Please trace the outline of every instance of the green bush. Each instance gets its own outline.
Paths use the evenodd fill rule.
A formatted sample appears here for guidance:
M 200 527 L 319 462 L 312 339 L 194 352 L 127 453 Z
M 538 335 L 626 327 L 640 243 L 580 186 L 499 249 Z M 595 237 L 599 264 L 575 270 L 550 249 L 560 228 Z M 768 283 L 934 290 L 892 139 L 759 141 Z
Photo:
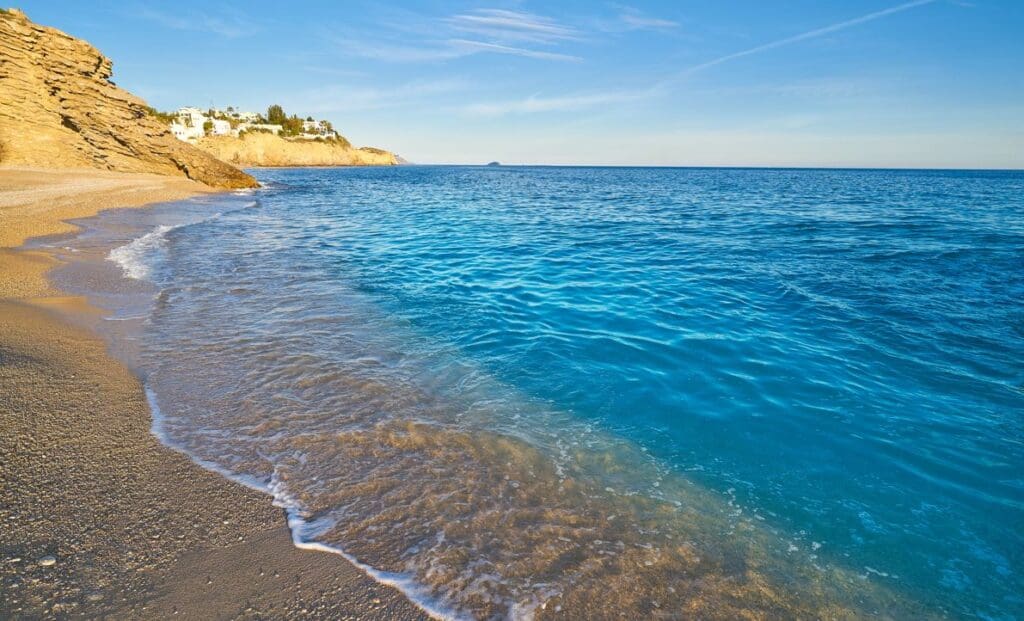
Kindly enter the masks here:
M 276 103 L 268 107 L 266 118 L 269 124 L 283 124 L 288 119 L 282 107 Z
M 175 115 L 171 113 L 161 112 L 150 106 L 146 106 L 145 109 L 148 114 L 164 124 L 168 124 L 172 122 L 176 119 Z

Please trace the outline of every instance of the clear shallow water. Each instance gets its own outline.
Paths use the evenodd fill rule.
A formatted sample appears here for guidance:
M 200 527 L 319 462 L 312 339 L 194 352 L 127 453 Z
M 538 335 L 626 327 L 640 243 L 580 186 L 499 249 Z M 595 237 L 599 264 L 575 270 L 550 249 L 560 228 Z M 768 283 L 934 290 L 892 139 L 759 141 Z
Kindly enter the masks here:
M 252 194 L 100 216 L 62 252 L 74 261 L 57 277 L 113 311 L 115 344 L 141 372 L 161 413 L 157 432 L 207 465 L 271 491 L 291 512 L 297 538 L 343 550 L 440 613 L 479 616 L 692 616 L 732 618 L 749 609 L 780 617 L 927 616 L 1017 618 L 1024 616 L 1024 446 L 1024 173 L 961 172 L 413 167 L 409 168 L 257 171 L 269 188 Z

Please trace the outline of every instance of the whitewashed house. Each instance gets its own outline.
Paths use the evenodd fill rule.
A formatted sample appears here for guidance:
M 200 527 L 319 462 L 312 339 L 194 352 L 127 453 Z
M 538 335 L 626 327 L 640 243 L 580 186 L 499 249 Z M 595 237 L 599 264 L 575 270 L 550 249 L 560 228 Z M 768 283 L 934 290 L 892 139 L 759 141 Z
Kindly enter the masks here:
M 193 107 L 184 107 L 177 110 L 169 128 L 175 137 L 184 141 L 193 141 L 206 136 L 206 124 L 210 123 L 209 134 L 215 136 L 237 136 L 244 131 L 262 131 L 279 135 L 283 130 L 282 125 L 277 124 L 259 123 L 260 115 L 254 112 L 243 112 L 232 109 L 231 111 L 210 108 L 209 112 Z M 338 133 L 331 129 L 328 121 L 303 121 L 303 132 L 300 137 L 310 139 L 335 137 Z M 236 128 L 231 126 L 237 119 Z
M 204 131 L 201 123 L 197 126 L 187 125 L 179 121 L 175 121 L 170 124 L 170 129 L 173 135 L 178 139 L 186 141 L 198 139 L 204 136 Z
M 197 139 L 204 136 L 204 131 L 203 127 L 208 118 L 200 109 L 192 107 L 186 107 L 175 111 L 176 119 L 170 123 L 170 129 L 173 135 L 181 140 L 187 141 Z
M 207 119 L 206 114 L 200 109 L 192 107 L 183 107 L 176 111 L 176 115 L 181 123 L 187 126 L 197 126 L 201 129 L 203 124 Z
M 232 132 L 231 126 L 229 121 L 220 119 L 212 119 L 212 124 L 211 135 L 218 136 L 230 135 Z
M 186 107 L 177 110 L 175 120 L 170 123 L 170 129 L 173 135 L 181 140 L 188 141 L 202 138 L 206 133 L 205 127 L 207 123 L 211 123 L 210 134 L 216 136 L 237 135 L 237 132 L 233 132 L 230 121 L 211 117 L 202 110 L 194 107 Z M 214 110 L 214 114 L 218 114 L 218 111 Z
M 225 109 L 212 108 L 210 111 L 215 117 L 227 118 L 245 122 L 258 122 L 260 115 L 255 112 L 248 112 L 240 111 L 232 107 Z
M 176 121 L 172 121 L 169 126 L 170 130 L 174 136 L 180 140 L 184 141 L 188 140 L 189 134 L 189 128 L 182 124 Z
M 308 139 L 325 138 L 333 137 L 337 135 L 335 131 L 329 128 L 328 122 L 323 120 L 317 121 L 311 121 L 307 120 L 303 122 L 303 132 L 299 137 Z

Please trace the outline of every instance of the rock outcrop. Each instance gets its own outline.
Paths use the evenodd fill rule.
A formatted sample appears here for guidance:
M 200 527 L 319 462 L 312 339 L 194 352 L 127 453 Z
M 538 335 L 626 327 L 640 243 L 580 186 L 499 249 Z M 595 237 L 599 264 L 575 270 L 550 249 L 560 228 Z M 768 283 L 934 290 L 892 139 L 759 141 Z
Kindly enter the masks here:
M 95 168 L 127 172 L 143 172 L 184 176 L 219 188 L 245 188 L 259 185 L 252 177 L 200 150 L 175 138 L 165 124 L 152 117 L 144 101 L 111 83 L 112 62 L 91 45 L 55 29 L 33 24 L 21 11 L 0 9 L 0 165 L 32 166 L 50 168 Z
M 393 153 L 369 147 L 353 148 L 345 140 L 296 140 L 286 139 L 267 133 L 251 132 L 238 137 L 212 136 L 198 140 L 196 146 L 221 160 L 240 166 L 304 166 L 395 165 L 400 162 Z

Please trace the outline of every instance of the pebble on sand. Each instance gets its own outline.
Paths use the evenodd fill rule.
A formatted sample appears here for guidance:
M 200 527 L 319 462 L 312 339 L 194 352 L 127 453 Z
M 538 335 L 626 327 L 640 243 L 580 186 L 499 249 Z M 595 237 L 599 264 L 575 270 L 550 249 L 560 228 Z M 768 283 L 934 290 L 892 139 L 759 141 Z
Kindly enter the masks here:
M 55 565 L 57 561 L 56 557 L 52 555 L 42 556 L 38 561 L 39 566 L 47 567 Z

